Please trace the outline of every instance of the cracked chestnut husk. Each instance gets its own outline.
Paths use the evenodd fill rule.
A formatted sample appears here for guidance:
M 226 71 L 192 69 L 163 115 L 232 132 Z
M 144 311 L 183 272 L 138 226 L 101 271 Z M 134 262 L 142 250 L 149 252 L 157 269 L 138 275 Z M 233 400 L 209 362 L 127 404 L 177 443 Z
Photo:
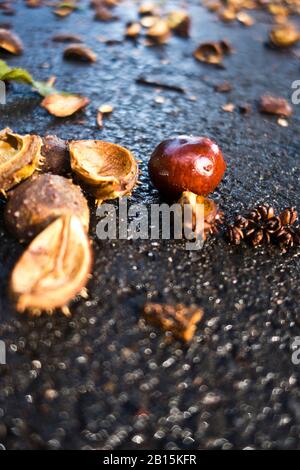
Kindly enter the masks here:
M 42 138 L 43 144 L 41 149 L 42 161 L 41 171 L 45 173 L 50 173 L 60 175 L 68 175 L 71 171 L 70 163 L 70 159 L 67 142 L 63 140 L 54 135 L 49 135 Z
M 24 136 L 13 133 L 10 129 L 5 129 L 0 132 L 0 192 L 5 193 L 25 179 L 29 178 L 40 165 L 42 140 L 39 136 L 33 135 L 26 135 Z
M 11 296 L 16 306 L 16 310 L 21 313 L 27 310 L 33 315 L 38 316 L 44 311 L 51 313 L 58 308 L 62 308 L 63 313 L 68 315 L 69 311 L 66 307 L 71 300 L 85 288 L 91 271 L 92 261 L 92 254 L 89 240 L 81 222 L 78 217 L 69 214 L 57 219 L 51 224 L 34 239 L 17 263 L 12 273 L 9 287 Z
M 44 229 L 57 218 L 69 214 L 77 216 L 86 232 L 88 231 L 90 215 L 87 202 L 80 188 L 71 182 L 72 181 L 61 176 L 48 174 L 37 174 L 17 187 L 9 193 L 9 198 L 5 210 L 5 222 L 8 229 L 12 234 L 20 240 L 25 241 L 31 240 L 35 236 Z
M 138 165 L 132 153 L 127 149 L 116 144 L 103 141 L 91 140 L 82 140 L 80 141 L 73 141 L 69 143 L 69 147 L 72 170 L 96 199 L 98 204 L 105 200 L 121 197 L 125 195 L 129 195 L 137 182 L 138 172 Z

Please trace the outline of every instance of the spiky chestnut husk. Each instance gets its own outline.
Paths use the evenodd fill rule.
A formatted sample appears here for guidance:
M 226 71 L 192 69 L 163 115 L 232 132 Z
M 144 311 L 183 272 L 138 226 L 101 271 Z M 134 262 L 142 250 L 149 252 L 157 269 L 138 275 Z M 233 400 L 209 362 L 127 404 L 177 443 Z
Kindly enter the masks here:
M 20 240 L 30 240 L 57 218 L 63 215 L 72 214 L 76 215 L 80 220 L 86 232 L 88 231 L 90 214 L 87 202 L 79 186 L 72 183 L 72 181 L 61 176 L 48 174 L 36 174 L 13 190 L 8 195 L 8 201 L 5 211 L 5 222 L 9 231 Z

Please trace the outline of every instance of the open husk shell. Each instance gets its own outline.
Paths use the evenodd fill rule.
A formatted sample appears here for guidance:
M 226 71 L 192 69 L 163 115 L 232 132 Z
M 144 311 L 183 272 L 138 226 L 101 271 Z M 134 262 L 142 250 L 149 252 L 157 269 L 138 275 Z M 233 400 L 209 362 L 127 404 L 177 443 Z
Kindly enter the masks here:
M 5 129 L 0 132 L 0 191 L 4 193 L 12 188 L 25 179 L 31 176 L 38 167 L 40 163 L 41 156 L 40 152 L 42 144 L 42 140 L 39 136 L 33 135 L 28 135 L 22 136 L 14 133 L 9 129 Z
M 109 142 L 94 140 L 82 140 L 80 141 L 73 141 L 69 143 L 69 147 L 72 169 L 79 179 L 84 182 L 91 193 L 92 193 L 99 203 L 105 200 L 112 199 L 130 194 L 137 181 L 138 173 L 138 165 L 132 153 L 127 149 L 118 145 Z
M 91 269 L 92 257 L 89 240 L 79 219 L 75 216 L 68 215 L 57 219 L 35 238 L 16 264 L 11 277 L 10 286 L 10 293 L 16 305 L 16 309 L 21 313 L 28 309 L 32 315 L 40 315 L 43 310 L 52 313 L 54 309 L 64 307 L 86 286 Z

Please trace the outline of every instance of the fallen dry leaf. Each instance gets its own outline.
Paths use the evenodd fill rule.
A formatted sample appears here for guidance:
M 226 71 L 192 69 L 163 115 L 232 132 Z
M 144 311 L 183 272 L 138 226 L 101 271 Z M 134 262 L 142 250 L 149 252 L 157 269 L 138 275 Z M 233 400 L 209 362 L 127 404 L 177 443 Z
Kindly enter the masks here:
M 173 32 L 177 35 L 181 37 L 188 37 L 190 32 L 191 23 L 191 19 L 190 18 L 186 11 L 182 10 L 175 10 L 171 12 L 170 13 L 167 19 L 169 26 Z
M 210 42 L 206 43 L 200 44 L 194 52 L 194 57 L 199 61 L 210 64 L 215 65 L 222 65 L 223 63 L 223 53 L 222 48 L 218 42 Z
M 57 117 L 67 117 L 72 115 L 89 104 L 90 100 L 87 98 L 82 96 L 76 95 L 53 94 L 49 95 L 42 101 L 41 106 L 45 108 L 49 113 Z
M 245 26 L 252 26 L 255 22 L 255 20 L 247 13 L 242 11 L 238 13 L 237 12 L 236 18 L 239 22 Z
M 82 38 L 78 35 L 73 34 L 69 33 L 62 33 L 60 34 L 54 35 L 52 39 L 55 42 L 63 42 L 61 43 L 67 42 L 78 43 L 82 41 Z
M 83 61 L 93 63 L 97 61 L 97 56 L 91 49 L 86 46 L 82 44 L 71 44 L 65 48 L 64 53 L 64 58 Z
M 162 19 L 159 19 L 152 27 L 148 29 L 146 34 L 151 43 L 156 44 L 162 44 L 166 43 L 170 36 L 170 29 L 167 21 Z
M 269 114 L 277 115 L 285 117 L 289 117 L 292 115 L 293 111 L 291 106 L 286 99 L 283 98 L 270 95 L 263 95 L 260 99 L 260 108 L 261 112 Z
M 134 22 L 128 24 L 125 31 L 125 35 L 127 38 L 134 39 L 138 37 L 141 31 L 141 27 L 140 23 L 136 22 Z
M 197 324 L 202 320 L 204 313 L 203 309 L 200 308 L 195 305 L 187 306 L 180 304 L 175 305 L 154 303 L 146 303 L 143 309 L 143 314 L 147 321 L 155 326 L 158 326 L 166 331 L 171 331 L 175 337 L 184 341 L 187 342 L 191 341 L 195 333 Z
M 23 51 L 23 45 L 21 40 L 17 35 L 6 29 L 2 28 L 0 28 L 0 49 L 3 49 L 15 55 L 20 55 Z
M 232 103 L 228 103 L 224 105 L 223 104 L 222 109 L 225 113 L 226 112 L 232 113 L 235 109 L 235 105 Z
M 282 48 L 294 46 L 300 39 L 300 35 L 298 29 L 294 25 L 290 24 L 283 24 L 273 28 L 269 35 L 269 39 L 271 44 L 277 47 L 282 47 Z

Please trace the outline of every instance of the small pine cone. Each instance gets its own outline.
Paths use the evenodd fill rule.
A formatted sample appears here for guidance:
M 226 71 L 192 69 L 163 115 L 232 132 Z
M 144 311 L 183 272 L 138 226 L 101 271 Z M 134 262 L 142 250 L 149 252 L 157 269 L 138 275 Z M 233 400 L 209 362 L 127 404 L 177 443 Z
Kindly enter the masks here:
M 247 240 L 255 247 L 260 245 L 266 242 L 266 243 L 270 243 L 270 236 L 268 232 L 262 229 L 255 229 L 247 238 Z
M 280 220 L 282 225 L 292 225 L 297 221 L 298 215 L 296 209 L 293 207 L 289 208 L 286 208 L 279 216 Z
M 235 220 L 234 225 L 236 227 L 237 227 L 242 230 L 247 228 L 249 223 L 249 220 L 246 218 L 240 215 L 238 215 Z
M 263 205 L 259 205 L 261 206 L 258 206 L 249 213 L 248 218 L 249 219 L 256 223 L 267 220 L 273 217 L 275 213 L 273 208 L 269 206 Z
M 275 214 L 274 208 L 266 205 L 261 205 L 256 208 L 256 209 L 261 216 L 262 221 L 263 220 L 267 220 L 273 218 Z
M 230 243 L 234 245 L 239 245 L 244 237 L 244 235 L 241 229 L 240 228 L 233 225 L 229 225 L 227 228 L 226 235 L 226 237 L 229 242 Z
M 273 216 L 272 218 L 268 219 L 268 220 L 265 225 L 265 230 L 270 234 L 274 234 L 280 230 L 282 226 L 280 218 L 278 217 Z
M 296 246 L 300 246 L 300 228 L 298 227 L 296 228 L 294 228 L 293 230 L 294 234 L 293 232 L 294 245 Z
M 292 231 L 288 228 L 282 228 L 279 234 L 277 235 L 276 240 L 279 245 L 281 249 L 284 253 L 294 246 L 294 236 Z

